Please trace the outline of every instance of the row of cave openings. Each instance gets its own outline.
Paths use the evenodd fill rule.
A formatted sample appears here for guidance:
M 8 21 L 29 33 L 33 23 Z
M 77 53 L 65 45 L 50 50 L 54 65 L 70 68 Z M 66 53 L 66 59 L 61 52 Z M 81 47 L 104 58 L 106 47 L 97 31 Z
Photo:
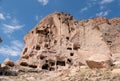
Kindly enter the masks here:
M 80 45 L 76 43 L 74 43 L 72 47 L 67 47 L 67 50 L 72 50 L 70 51 L 75 50 L 76 50 L 80 49 Z M 41 46 L 39 45 L 37 45 L 32 48 L 37 50 L 37 51 L 41 49 Z M 45 43 L 44 47 L 49 49 L 49 44 L 47 44 Z M 26 47 L 23 52 L 24 55 L 27 51 L 29 49 Z M 57 40 L 55 40 L 54 42 L 56 45 L 57 41 Z M 66 37 L 67 40 L 69 40 L 69 37 Z
M 58 69 L 59 66 L 66 66 L 66 64 L 72 65 L 73 63 L 72 59 L 68 58 L 63 60 L 64 59 L 54 60 L 46 60 L 47 56 L 42 55 L 41 54 L 40 59 L 45 61 L 45 63 L 40 67 L 44 70 L 46 70 L 53 71 L 57 69 Z M 71 58 L 73 55 L 74 57 L 74 53 L 70 53 Z
M 66 64 L 72 65 L 73 64 L 73 60 L 70 58 L 67 58 L 63 60 L 64 59 L 54 60 L 49 60 L 51 59 L 47 60 L 47 58 L 46 60 L 47 56 L 41 55 L 40 58 L 40 60 L 44 60 L 45 62 L 40 68 L 43 70 L 47 70 L 52 71 L 56 70 L 60 67 L 62 66 L 66 66 Z M 20 65 L 24 66 L 28 66 L 32 68 L 37 68 L 37 65 L 28 65 L 28 63 L 24 62 L 23 61 Z M 73 56 L 74 56 L 74 53 L 70 53 L 71 58 Z

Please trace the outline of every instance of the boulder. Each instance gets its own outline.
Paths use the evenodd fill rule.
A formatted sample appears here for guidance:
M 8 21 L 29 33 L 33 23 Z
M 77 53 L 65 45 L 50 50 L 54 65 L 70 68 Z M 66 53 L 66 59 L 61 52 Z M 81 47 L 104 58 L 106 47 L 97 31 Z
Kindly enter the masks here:
M 17 76 L 18 74 L 17 70 L 16 72 L 15 69 L 11 69 L 11 67 L 10 66 L 3 63 L 2 62 L 0 69 L 0 75 L 11 76 Z
M 91 55 L 88 59 L 87 61 L 86 59 L 86 62 L 89 67 L 93 69 L 94 68 L 99 68 L 97 69 L 102 68 L 107 68 L 113 65 L 112 59 L 108 56 L 107 55 L 99 54 L 93 54 L 95 55 Z
M 9 66 L 12 67 L 16 64 L 9 58 L 8 58 L 6 59 L 5 59 L 4 63 L 3 61 L 4 64 Z

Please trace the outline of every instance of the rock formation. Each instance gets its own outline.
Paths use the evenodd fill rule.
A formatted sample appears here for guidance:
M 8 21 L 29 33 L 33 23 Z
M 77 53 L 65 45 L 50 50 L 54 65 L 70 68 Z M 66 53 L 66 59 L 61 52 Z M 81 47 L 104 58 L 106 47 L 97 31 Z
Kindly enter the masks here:
M 1 44 L 2 40 L 0 37 L 0 42 Z
M 49 70 L 59 70 L 72 67 L 73 66 L 77 67 L 75 66 L 87 65 L 92 68 L 102 68 L 107 66 L 111 66 L 112 62 L 111 57 L 117 58 L 113 56 L 116 55 L 120 55 L 120 29 L 120 18 L 106 19 L 108 18 L 101 17 L 78 21 L 73 18 L 74 17 L 69 14 L 56 12 L 47 16 L 42 20 L 30 31 L 27 34 L 24 38 L 25 46 L 22 52 L 20 60 L 18 62 L 20 65 L 35 68 L 39 68 Z M 97 60 L 96 62 L 96 58 L 100 60 L 99 61 Z M 92 67 L 90 66 L 94 64 L 94 66 Z M 101 64 L 100 65 L 100 66 L 97 65 Z
M 8 58 L 2 63 L 8 66 L 13 67 L 15 65 L 13 61 L 9 58 Z

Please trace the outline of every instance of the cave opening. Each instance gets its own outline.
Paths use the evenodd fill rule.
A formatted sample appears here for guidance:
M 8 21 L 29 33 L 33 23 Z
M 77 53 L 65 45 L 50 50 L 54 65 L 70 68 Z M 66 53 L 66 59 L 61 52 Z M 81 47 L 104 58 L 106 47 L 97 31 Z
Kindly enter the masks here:
M 69 37 L 66 37 L 67 40 L 69 40 Z
M 65 61 L 57 61 L 56 65 L 65 66 Z
M 76 50 L 80 49 L 80 45 L 77 43 L 73 45 L 73 49 Z
M 44 64 L 42 67 L 42 69 L 48 70 L 49 66 L 48 64 Z
M 54 71 L 55 69 L 56 68 L 50 67 L 49 71 Z
M 72 59 L 67 59 L 67 63 L 72 65 L 73 63 L 72 64 Z
M 52 67 L 53 66 L 55 65 L 55 61 L 54 63 L 53 61 L 49 63 Z
M 36 50 L 40 50 L 40 46 L 38 44 L 36 47 Z
M 27 52 L 28 48 L 25 48 L 24 52 L 22 53 L 25 54 Z
M 35 65 L 29 65 L 29 67 L 33 68 L 37 68 L 37 66 Z
M 72 50 L 72 48 L 68 47 L 67 50 Z
M 42 60 L 47 57 L 42 55 L 41 54 L 40 59 Z
M 24 62 L 21 62 L 20 65 L 23 66 L 28 66 L 28 63 Z
M 70 53 L 70 56 L 74 56 L 74 53 Z

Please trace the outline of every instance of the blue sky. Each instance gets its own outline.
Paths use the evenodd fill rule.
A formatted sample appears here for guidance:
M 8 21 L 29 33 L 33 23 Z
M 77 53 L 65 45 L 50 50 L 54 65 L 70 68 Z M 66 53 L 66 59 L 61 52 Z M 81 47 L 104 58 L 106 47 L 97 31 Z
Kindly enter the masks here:
M 102 16 L 109 18 L 120 17 L 120 0 L 0 0 L 0 36 L 3 40 L 3 41 L 0 45 L 0 62 L 4 61 L 4 59 L 9 57 L 10 58 L 15 61 L 18 59 L 19 59 L 23 46 L 24 48 L 24 43 L 23 38 L 27 32 L 33 28 L 41 19 L 47 15 L 52 13 L 56 11 L 61 12 L 65 12 L 69 13 L 73 15 L 75 19 L 79 20 L 91 18 Z

